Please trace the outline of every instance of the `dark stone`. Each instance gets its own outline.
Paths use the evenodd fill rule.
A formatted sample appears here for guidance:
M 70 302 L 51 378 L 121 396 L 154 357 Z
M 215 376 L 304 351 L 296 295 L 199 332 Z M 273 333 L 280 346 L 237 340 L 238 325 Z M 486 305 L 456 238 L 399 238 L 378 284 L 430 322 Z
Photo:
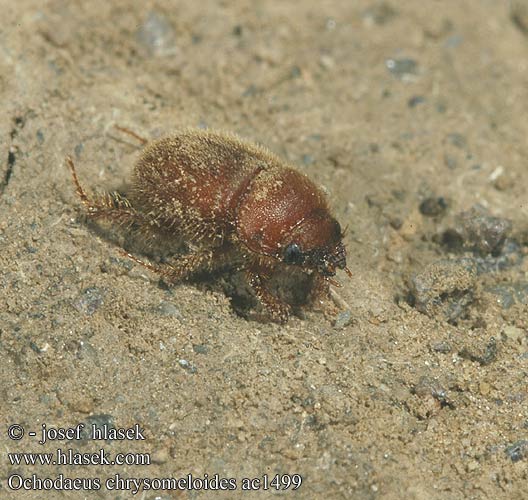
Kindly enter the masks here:
M 507 455 L 513 462 L 517 462 L 527 457 L 528 457 L 528 440 L 520 440 L 507 447 L 505 451 Z
M 447 209 L 448 205 L 446 201 L 443 197 L 429 197 L 424 200 L 420 203 L 419 210 L 423 215 L 432 217 L 437 216 L 443 215 Z
M 485 351 L 482 355 L 471 352 L 466 348 L 464 348 L 459 352 L 459 356 L 463 358 L 474 362 L 478 362 L 482 366 L 486 366 L 492 363 L 496 359 L 497 355 L 497 346 L 495 338 L 491 337 L 486 347 Z
M 422 96 L 412 96 L 408 101 L 408 106 L 411 108 L 413 108 L 420 104 L 424 103 L 425 102 L 425 98 Z

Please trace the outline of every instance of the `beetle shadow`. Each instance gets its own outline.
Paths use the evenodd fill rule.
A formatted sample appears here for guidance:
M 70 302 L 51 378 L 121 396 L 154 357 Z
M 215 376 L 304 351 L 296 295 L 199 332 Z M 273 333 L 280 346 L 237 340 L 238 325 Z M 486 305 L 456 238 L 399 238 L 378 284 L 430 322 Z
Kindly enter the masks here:
M 260 323 L 273 321 L 265 308 L 258 299 L 248 283 L 244 272 L 228 267 L 211 271 L 202 271 L 195 274 L 188 281 L 204 291 L 222 292 L 229 299 L 232 310 L 240 317 L 250 321 L 254 321 Z M 291 306 L 293 315 L 301 319 L 305 319 L 304 309 L 309 305 L 310 292 L 312 288 L 313 277 L 295 269 L 288 273 L 278 272 L 270 279 L 269 290 L 282 301 Z

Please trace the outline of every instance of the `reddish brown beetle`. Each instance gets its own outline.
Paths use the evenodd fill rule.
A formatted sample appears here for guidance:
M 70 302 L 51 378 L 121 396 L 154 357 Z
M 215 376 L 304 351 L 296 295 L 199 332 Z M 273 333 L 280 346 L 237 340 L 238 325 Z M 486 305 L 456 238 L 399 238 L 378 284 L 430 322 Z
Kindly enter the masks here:
M 189 128 L 170 137 L 154 141 L 145 148 L 135 168 L 131 192 L 125 198 L 115 192 L 88 197 L 79 183 L 72 159 L 67 158 L 78 193 L 91 218 L 109 221 L 139 232 L 149 244 L 164 243 L 176 237 L 190 244 L 187 252 L 180 255 L 175 263 L 155 265 L 144 262 L 129 254 L 130 258 L 154 271 L 171 283 L 184 279 L 199 270 L 215 268 L 228 262 L 241 262 L 252 288 L 274 319 L 287 322 L 291 307 L 270 292 L 265 284 L 280 266 L 296 266 L 306 273 L 314 273 L 313 295 L 328 294 L 328 284 L 338 284 L 332 279 L 338 267 L 351 275 L 346 265 L 346 251 L 342 242 L 343 234 L 339 224 L 331 214 L 322 191 L 305 175 L 288 166 L 279 158 L 263 147 L 246 142 L 231 134 Z

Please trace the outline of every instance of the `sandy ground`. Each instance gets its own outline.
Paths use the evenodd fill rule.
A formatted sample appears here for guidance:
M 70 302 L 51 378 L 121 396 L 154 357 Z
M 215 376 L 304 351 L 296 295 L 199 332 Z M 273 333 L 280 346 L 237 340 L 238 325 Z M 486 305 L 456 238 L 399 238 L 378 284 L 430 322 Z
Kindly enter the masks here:
M 0 36 L 0 367 L 1 423 L 0 498 L 262 498 L 279 494 L 273 488 L 242 492 L 243 478 L 302 479 L 301 487 L 280 494 L 297 498 L 396 499 L 527 498 L 528 480 L 528 209 L 526 203 L 528 141 L 528 3 L 484 0 L 387 2 L 363 1 L 265 1 L 47 2 L 2 0 Z M 353 280 L 342 274 L 336 316 L 306 309 L 283 326 L 234 311 L 229 276 L 216 276 L 171 287 L 119 254 L 109 232 L 86 222 L 63 159 L 72 154 L 84 186 L 103 191 L 125 185 L 140 152 L 135 141 L 112 128 L 117 123 L 152 139 L 188 125 L 228 130 L 265 145 L 324 186 L 341 225 L 348 226 L 346 241 Z M 151 465 L 13 465 L 7 453 L 52 453 L 58 450 L 89 454 L 103 448 L 112 460 L 119 453 L 149 453 Z M 161 490 L 110 490 L 117 473 L 122 478 L 233 478 L 237 491 Z M 40 427 L 73 428 L 79 424 L 142 429 L 146 440 L 94 441 L 88 433 L 39 445 Z M 12 491 L 35 474 L 35 480 L 87 478 L 84 491 Z M 22 440 L 8 439 L 6 429 L 16 423 L 25 429 Z

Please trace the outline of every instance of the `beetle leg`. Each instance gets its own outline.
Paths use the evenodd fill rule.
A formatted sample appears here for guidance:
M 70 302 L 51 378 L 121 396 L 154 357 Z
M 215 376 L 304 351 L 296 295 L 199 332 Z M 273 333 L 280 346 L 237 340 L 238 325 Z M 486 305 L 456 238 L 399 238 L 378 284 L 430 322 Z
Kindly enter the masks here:
M 122 226 L 128 227 L 135 223 L 147 223 L 146 218 L 133 207 L 128 200 L 116 192 L 106 193 L 95 195 L 89 197 L 84 190 L 79 182 L 73 161 L 70 156 L 66 156 L 66 162 L 71 172 L 75 187 L 76 187 L 76 192 L 86 209 L 88 216 L 95 219 L 105 219 Z
M 330 283 L 321 275 L 317 273 L 313 273 L 313 279 L 312 286 L 310 294 L 310 298 L 313 302 L 320 300 L 329 296 L 329 287 Z
M 321 309 L 326 313 L 333 315 L 338 312 L 338 308 L 331 302 L 330 285 L 329 281 L 323 276 L 319 274 L 314 274 L 311 291 L 309 295 L 309 301 L 315 306 Z
M 156 265 L 138 258 L 124 250 L 120 250 L 120 253 L 146 268 L 162 277 L 167 283 L 172 284 L 181 281 L 185 279 L 198 270 L 209 265 L 214 259 L 214 252 L 210 250 L 180 255 L 175 263 L 167 263 Z
M 274 320 L 277 320 L 282 323 L 286 323 L 289 317 L 291 309 L 290 306 L 280 300 L 279 298 L 272 294 L 266 286 L 266 282 L 270 277 L 266 274 L 270 271 L 258 266 L 253 266 L 246 270 L 247 279 L 255 294 L 268 311 Z
M 71 172 L 77 194 L 85 208 L 88 217 L 95 220 L 104 220 L 117 225 L 126 230 L 134 230 L 134 232 L 141 235 L 143 244 L 152 246 L 160 237 L 161 231 L 159 225 L 143 214 L 135 209 L 127 199 L 116 192 L 107 192 L 90 196 L 85 192 L 78 179 L 73 160 L 68 156 L 66 162 Z

